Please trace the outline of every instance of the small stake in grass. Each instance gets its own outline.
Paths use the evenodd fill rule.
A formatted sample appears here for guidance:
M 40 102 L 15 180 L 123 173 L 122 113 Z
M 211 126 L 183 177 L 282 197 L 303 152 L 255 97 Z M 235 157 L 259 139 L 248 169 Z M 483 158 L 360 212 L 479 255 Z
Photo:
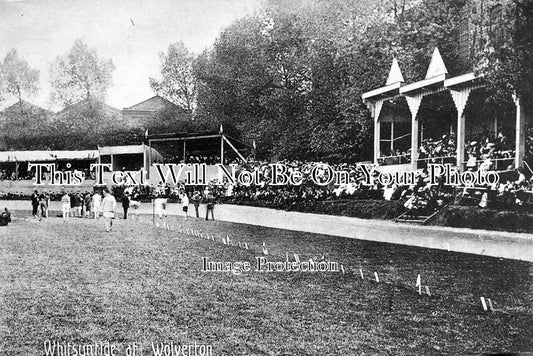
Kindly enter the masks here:
M 224 243 L 226 245 L 227 244 L 225 238 L 222 238 L 223 245 Z
M 376 282 L 379 283 L 379 278 L 377 272 L 374 272 Z
M 299 257 L 296 253 L 294 254 L 295 260 L 297 263 L 300 263 L 300 261 Z
M 425 291 L 428 296 L 431 296 L 430 290 L 428 286 L 425 286 Z
M 418 288 L 419 295 L 421 295 L 421 277 L 419 273 L 417 278 L 415 287 L 419 287 Z
M 246 242 L 245 243 L 245 249 L 248 250 L 248 246 Z
M 359 269 L 361 278 L 362 279 L 364 280 L 364 275 L 362 269 L 361 268 Z
M 341 269 L 343 274 L 345 274 L 345 270 L 343 265 L 341 263 Z
M 286 250 L 286 260 L 288 263 L 289 259 L 288 252 Z
M 486 312 L 487 310 L 487 305 L 484 297 L 480 297 L 481 303 L 484 311 Z
M 492 312 L 494 312 L 494 310 L 492 302 L 490 298 L 487 299 L 487 300 L 489 308 L 491 311 Z
M 268 255 L 268 249 L 267 249 L 264 241 L 263 240 L 263 245 L 262 250 L 263 248 L 263 254 Z
M 239 243 L 239 248 L 243 247 L 241 246 L 241 242 L 239 240 L 238 245 Z

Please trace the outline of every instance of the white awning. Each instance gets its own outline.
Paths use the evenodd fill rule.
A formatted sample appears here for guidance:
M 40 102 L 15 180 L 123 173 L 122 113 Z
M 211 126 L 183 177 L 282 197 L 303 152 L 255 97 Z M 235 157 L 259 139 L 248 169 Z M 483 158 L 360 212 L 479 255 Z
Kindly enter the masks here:
M 61 160 L 96 160 L 98 156 L 98 150 L 66 151 L 47 151 L 6 151 L 0 152 L 0 162 L 45 162 Z

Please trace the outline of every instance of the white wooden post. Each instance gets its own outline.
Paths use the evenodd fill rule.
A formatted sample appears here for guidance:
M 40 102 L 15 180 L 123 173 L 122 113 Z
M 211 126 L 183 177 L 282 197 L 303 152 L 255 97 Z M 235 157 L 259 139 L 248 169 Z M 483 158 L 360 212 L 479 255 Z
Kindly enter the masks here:
M 520 103 L 520 98 L 517 96 L 512 96 L 515 102 L 516 108 L 516 120 L 515 143 L 515 168 L 518 168 L 522 166 L 523 161 L 525 153 L 525 139 L 526 135 L 525 130 L 525 118 L 523 106 Z
M 413 169 L 417 169 L 418 151 L 419 144 L 418 139 L 419 123 L 417 119 L 417 115 L 423 96 L 422 94 L 418 94 L 414 96 L 405 96 L 411 113 L 411 162 Z
M 224 162 L 224 139 L 222 135 L 221 138 L 221 162 L 220 162 L 223 166 Z
M 465 117 L 464 110 L 466 106 L 472 88 L 464 88 L 457 91 L 453 90 L 449 90 L 457 110 L 457 133 L 456 137 L 457 155 L 457 166 L 462 172 L 464 169 L 463 161 L 465 160 Z
M 379 117 L 383 104 L 383 100 L 378 100 L 373 103 L 371 109 L 372 115 L 374 119 L 374 164 L 378 165 L 378 159 L 380 155 L 380 140 L 381 142 L 380 125 Z

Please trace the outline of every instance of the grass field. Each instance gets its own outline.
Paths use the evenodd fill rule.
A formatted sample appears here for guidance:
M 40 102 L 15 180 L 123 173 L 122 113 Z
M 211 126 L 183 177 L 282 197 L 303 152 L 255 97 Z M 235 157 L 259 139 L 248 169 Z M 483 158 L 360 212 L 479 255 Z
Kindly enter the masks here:
M 45 355 L 43 344 L 46 340 L 83 344 L 108 341 L 123 347 L 116 355 L 126 355 L 125 345 L 134 342 L 142 343 L 145 355 L 152 355 L 151 343 L 183 342 L 212 345 L 213 355 L 362 355 L 379 354 L 402 355 L 446 355 L 533 351 L 533 264 L 466 254 L 295 232 L 215 221 L 173 219 L 170 231 L 148 225 L 149 217 L 144 217 L 144 222 L 116 220 L 112 233 L 106 233 L 102 221 L 74 219 L 67 223 L 56 217 L 40 222 L 33 220 L 18 221 L 0 229 L 0 355 Z M 203 256 L 219 261 L 254 261 L 255 256 L 260 256 L 263 240 L 270 251 L 269 260 L 285 261 L 285 252 L 298 253 L 302 260 L 326 255 L 328 259 L 342 263 L 347 273 L 262 273 L 251 271 L 238 276 L 228 273 L 201 272 Z M 178 232 L 179 227 L 215 235 L 216 242 Z M 229 234 L 233 242 L 246 242 L 251 250 L 222 244 L 221 238 Z M 420 272 L 423 286 L 429 286 L 431 295 L 419 295 L 414 283 Z M 492 299 L 495 311 L 483 312 L 480 296 Z M 374 272 L 378 273 L 380 284 L 374 280 Z M 363 270 L 365 280 L 361 279 L 359 269 Z

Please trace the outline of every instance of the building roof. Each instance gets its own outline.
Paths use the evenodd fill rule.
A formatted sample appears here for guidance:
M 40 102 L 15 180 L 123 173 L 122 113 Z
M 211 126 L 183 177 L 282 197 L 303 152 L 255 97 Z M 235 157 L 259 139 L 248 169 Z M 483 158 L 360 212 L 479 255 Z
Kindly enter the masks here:
M 134 105 L 123 109 L 125 111 L 139 111 L 154 112 L 158 112 L 170 109 L 176 109 L 180 108 L 180 107 L 166 99 L 158 95 L 152 97 Z
M 25 111 L 30 111 L 34 113 L 45 114 L 49 115 L 53 114 L 52 112 L 41 107 L 24 100 L 22 100 L 22 109 Z M 20 103 L 17 101 L 13 103 L 4 108 L 0 113 L 5 114 L 7 114 L 20 111 Z
M 55 114 L 56 117 L 64 117 L 74 115 L 81 113 L 91 106 L 96 106 L 100 109 L 102 109 L 104 114 L 111 115 L 121 115 L 121 110 L 111 106 L 101 101 L 92 98 L 88 98 L 81 101 L 66 107 L 62 110 Z
M 98 152 L 100 156 L 114 155 L 133 154 L 141 154 L 148 153 L 151 149 L 151 155 L 154 160 L 158 160 L 163 159 L 163 156 L 155 149 L 143 144 L 138 145 L 134 145 L 114 146 L 108 146 L 100 147 Z
M 85 150 L 75 151 L 65 150 L 63 151 L 41 150 L 39 151 L 6 151 L 0 152 L 0 162 L 49 162 L 61 160 L 95 160 L 98 156 L 98 150 Z
M 396 60 L 394 58 L 387 81 L 385 86 L 363 93 L 361 98 L 365 101 L 370 100 L 378 100 L 391 99 L 401 95 L 415 95 L 418 93 L 429 93 L 440 88 L 451 89 L 456 89 L 460 87 L 478 85 L 481 78 L 473 73 L 468 73 L 454 77 L 448 78 L 448 72 L 439 51 L 435 47 L 426 75 L 425 79 L 407 84 L 402 81 L 403 77 Z

